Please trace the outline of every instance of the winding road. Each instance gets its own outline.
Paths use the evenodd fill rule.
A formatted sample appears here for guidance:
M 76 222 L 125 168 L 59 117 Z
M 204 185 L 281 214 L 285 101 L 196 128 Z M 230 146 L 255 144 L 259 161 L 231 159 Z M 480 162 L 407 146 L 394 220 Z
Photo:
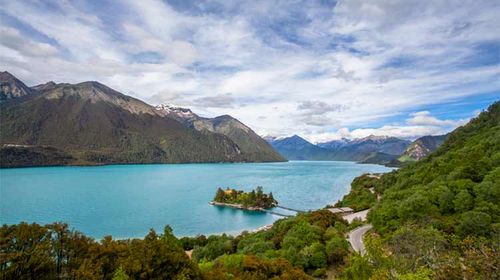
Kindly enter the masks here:
M 362 255 L 366 254 L 365 253 L 365 247 L 363 241 L 363 237 L 366 232 L 372 228 L 372 224 L 369 224 L 362 226 L 355 229 L 348 233 L 348 239 L 354 251 L 358 252 Z

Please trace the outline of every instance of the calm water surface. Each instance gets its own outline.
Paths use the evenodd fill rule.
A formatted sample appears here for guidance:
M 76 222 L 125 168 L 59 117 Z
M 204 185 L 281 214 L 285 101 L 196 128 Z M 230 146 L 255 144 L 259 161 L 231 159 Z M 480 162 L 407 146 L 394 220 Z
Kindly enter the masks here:
M 254 229 L 273 222 L 279 217 L 270 214 L 251 212 L 212 206 L 207 203 L 213 198 L 217 186 L 249 190 L 259 185 L 263 186 L 266 193 L 272 191 L 274 196 L 282 205 L 298 209 L 316 209 L 335 202 L 348 192 L 353 178 L 367 172 L 386 172 L 392 170 L 383 166 L 339 162 L 292 161 L 284 163 L 204 164 L 125 165 L 94 167 L 54 167 L 7 169 L 0 169 L 0 201 L 1 207 L 0 224 L 13 224 L 22 221 L 35 222 L 43 224 L 58 221 L 69 223 L 71 227 L 91 236 L 98 238 L 108 235 L 119 238 L 130 237 L 142 237 L 152 228 L 161 231 L 166 224 L 171 225 L 178 236 L 227 232 L 234 233 L 247 229 Z

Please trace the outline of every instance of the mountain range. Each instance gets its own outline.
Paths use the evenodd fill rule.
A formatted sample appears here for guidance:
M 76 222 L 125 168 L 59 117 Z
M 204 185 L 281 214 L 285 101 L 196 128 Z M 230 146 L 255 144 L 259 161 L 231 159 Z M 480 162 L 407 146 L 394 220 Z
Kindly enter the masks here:
M 142 101 L 116 91 L 98 82 L 93 81 L 74 84 L 49 82 L 45 84 L 29 87 L 8 72 L 0 72 L 0 114 L 1 118 L 0 129 L 0 164 L 3 167 L 76 164 L 86 165 L 120 163 L 178 163 L 201 162 L 239 162 L 284 161 L 285 159 L 248 127 L 230 116 L 225 115 L 211 119 L 199 117 L 188 109 L 170 110 L 168 106 L 154 107 Z M 180 117 L 183 110 L 190 113 L 192 117 Z
M 400 166 L 409 162 L 419 160 L 437 149 L 443 142 L 446 136 L 425 136 L 412 141 L 386 136 L 377 136 L 371 135 L 363 138 L 353 139 L 348 139 L 344 138 L 336 140 L 314 144 L 297 135 L 287 137 L 280 137 L 280 138 L 269 136 L 264 137 L 276 150 L 286 158 L 290 160 L 330 160 L 353 161 L 364 163 L 382 164 L 396 166 Z
M 263 138 L 267 141 L 284 157 L 289 160 L 334 160 L 334 155 L 332 151 L 318 146 L 311 143 L 296 134 L 290 137 L 278 138 L 268 136 Z

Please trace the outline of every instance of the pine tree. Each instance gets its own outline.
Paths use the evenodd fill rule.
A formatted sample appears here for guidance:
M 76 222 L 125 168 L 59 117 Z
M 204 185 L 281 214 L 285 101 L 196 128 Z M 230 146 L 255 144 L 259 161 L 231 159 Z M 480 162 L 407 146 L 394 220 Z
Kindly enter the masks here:
M 214 200 L 214 201 L 219 202 L 225 202 L 226 198 L 225 196 L 225 192 L 220 188 L 218 188 L 216 192 L 216 194 Z

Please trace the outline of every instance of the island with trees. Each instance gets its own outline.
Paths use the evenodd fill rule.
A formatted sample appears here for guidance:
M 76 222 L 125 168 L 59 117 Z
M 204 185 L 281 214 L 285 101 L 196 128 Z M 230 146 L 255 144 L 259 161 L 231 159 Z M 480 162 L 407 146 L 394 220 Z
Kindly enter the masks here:
M 258 211 L 266 209 L 269 209 L 278 205 L 278 202 L 274 198 L 272 192 L 265 194 L 262 187 L 258 186 L 256 189 L 249 192 L 228 188 L 224 191 L 221 187 L 217 189 L 215 197 L 211 203 L 212 205 L 232 207 L 234 208 Z

